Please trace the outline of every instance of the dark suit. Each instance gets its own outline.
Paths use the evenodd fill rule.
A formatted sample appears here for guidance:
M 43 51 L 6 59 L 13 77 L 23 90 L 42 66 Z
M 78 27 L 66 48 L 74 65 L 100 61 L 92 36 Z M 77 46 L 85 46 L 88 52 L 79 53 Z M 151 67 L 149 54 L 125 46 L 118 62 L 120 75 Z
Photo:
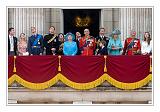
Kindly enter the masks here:
M 17 55 L 17 38 L 15 37 L 13 37 L 14 49 L 14 54 Z M 10 43 L 10 37 L 8 35 L 8 55 L 10 55 L 10 48 L 11 50 L 10 46 L 11 48 Z
M 106 47 L 102 48 L 99 49 L 97 54 L 103 55 L 107 55 L 108 54 L 107 49 Z
M 76 42 L 78 50 L 76 55 L 80 55 L 81 53 L 81 51 L 79 47 L 79 40 L 77 39 L 73 40 Z

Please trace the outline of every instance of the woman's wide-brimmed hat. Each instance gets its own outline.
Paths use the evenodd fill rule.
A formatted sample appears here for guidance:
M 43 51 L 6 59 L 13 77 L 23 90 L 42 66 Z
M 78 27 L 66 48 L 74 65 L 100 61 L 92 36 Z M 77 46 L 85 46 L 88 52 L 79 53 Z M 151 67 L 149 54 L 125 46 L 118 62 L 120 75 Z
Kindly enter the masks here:
M 121 31 L 117 29 L 113 30 L 115 31 L 111 31 L 113 32 L 109 35 L 112 37 L 114 35 L 120 35 L 121 33 Z
M 120 35 L 121 34 L 120 30 L 116 29 L 112 32 L 112 35 Z
M 75 35 L 70 32 L 68 32 L 65 36 L 65 41 L 68 41 L 68 36 L 71 35 L 72 36 L 72 40 L 75 40 Z

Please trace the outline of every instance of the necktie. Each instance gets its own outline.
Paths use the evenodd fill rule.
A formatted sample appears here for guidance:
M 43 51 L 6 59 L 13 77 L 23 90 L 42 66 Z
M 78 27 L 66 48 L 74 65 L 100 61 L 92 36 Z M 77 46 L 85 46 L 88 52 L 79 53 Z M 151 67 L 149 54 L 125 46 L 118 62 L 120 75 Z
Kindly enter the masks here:
M 102 41 L 104 37 L 105 36 L 102 36 Z

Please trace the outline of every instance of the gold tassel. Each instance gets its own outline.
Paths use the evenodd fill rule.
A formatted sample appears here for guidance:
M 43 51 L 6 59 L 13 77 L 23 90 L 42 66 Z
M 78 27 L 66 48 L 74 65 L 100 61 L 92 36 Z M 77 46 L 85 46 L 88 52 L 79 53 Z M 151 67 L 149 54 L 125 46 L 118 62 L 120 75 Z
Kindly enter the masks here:
M 61 56 L 58 56 L 59 62 L 58 71 L 61 71 L 61 63 L 60 62 Z
M 16 56 L 14 56 L 14 66 L 13 70 L 14 74 L 16 71 L 16 67 L 15 63 L 16 59 Z
M 104 72 L 107 72 L 107 69 L 105 65 L 104 70 Z
M 105 61 L 104 68 L 104 72 L 107 72 L 106 61 L 107 56 L 105 55 L 104 57 Z
M 152 72 L 152 58 L 150 56 L 150 72 Z
M 150 72 L 152 72 L 152 66 L 150 64 Z
M 58 71 L 61 71 L 61 66 L 59 66 L 58 69 Z

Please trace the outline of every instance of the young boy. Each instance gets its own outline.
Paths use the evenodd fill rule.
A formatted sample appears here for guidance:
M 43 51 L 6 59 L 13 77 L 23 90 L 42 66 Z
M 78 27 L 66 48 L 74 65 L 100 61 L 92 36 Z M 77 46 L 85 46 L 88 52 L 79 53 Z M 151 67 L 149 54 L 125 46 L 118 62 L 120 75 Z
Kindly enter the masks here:
M 107 51 L 106 42 L 105 41 L 101 41 L 99 44 L 100 48 L 101 49 L 99 49 L 97 54 L 100 55 L 107 55 Z

